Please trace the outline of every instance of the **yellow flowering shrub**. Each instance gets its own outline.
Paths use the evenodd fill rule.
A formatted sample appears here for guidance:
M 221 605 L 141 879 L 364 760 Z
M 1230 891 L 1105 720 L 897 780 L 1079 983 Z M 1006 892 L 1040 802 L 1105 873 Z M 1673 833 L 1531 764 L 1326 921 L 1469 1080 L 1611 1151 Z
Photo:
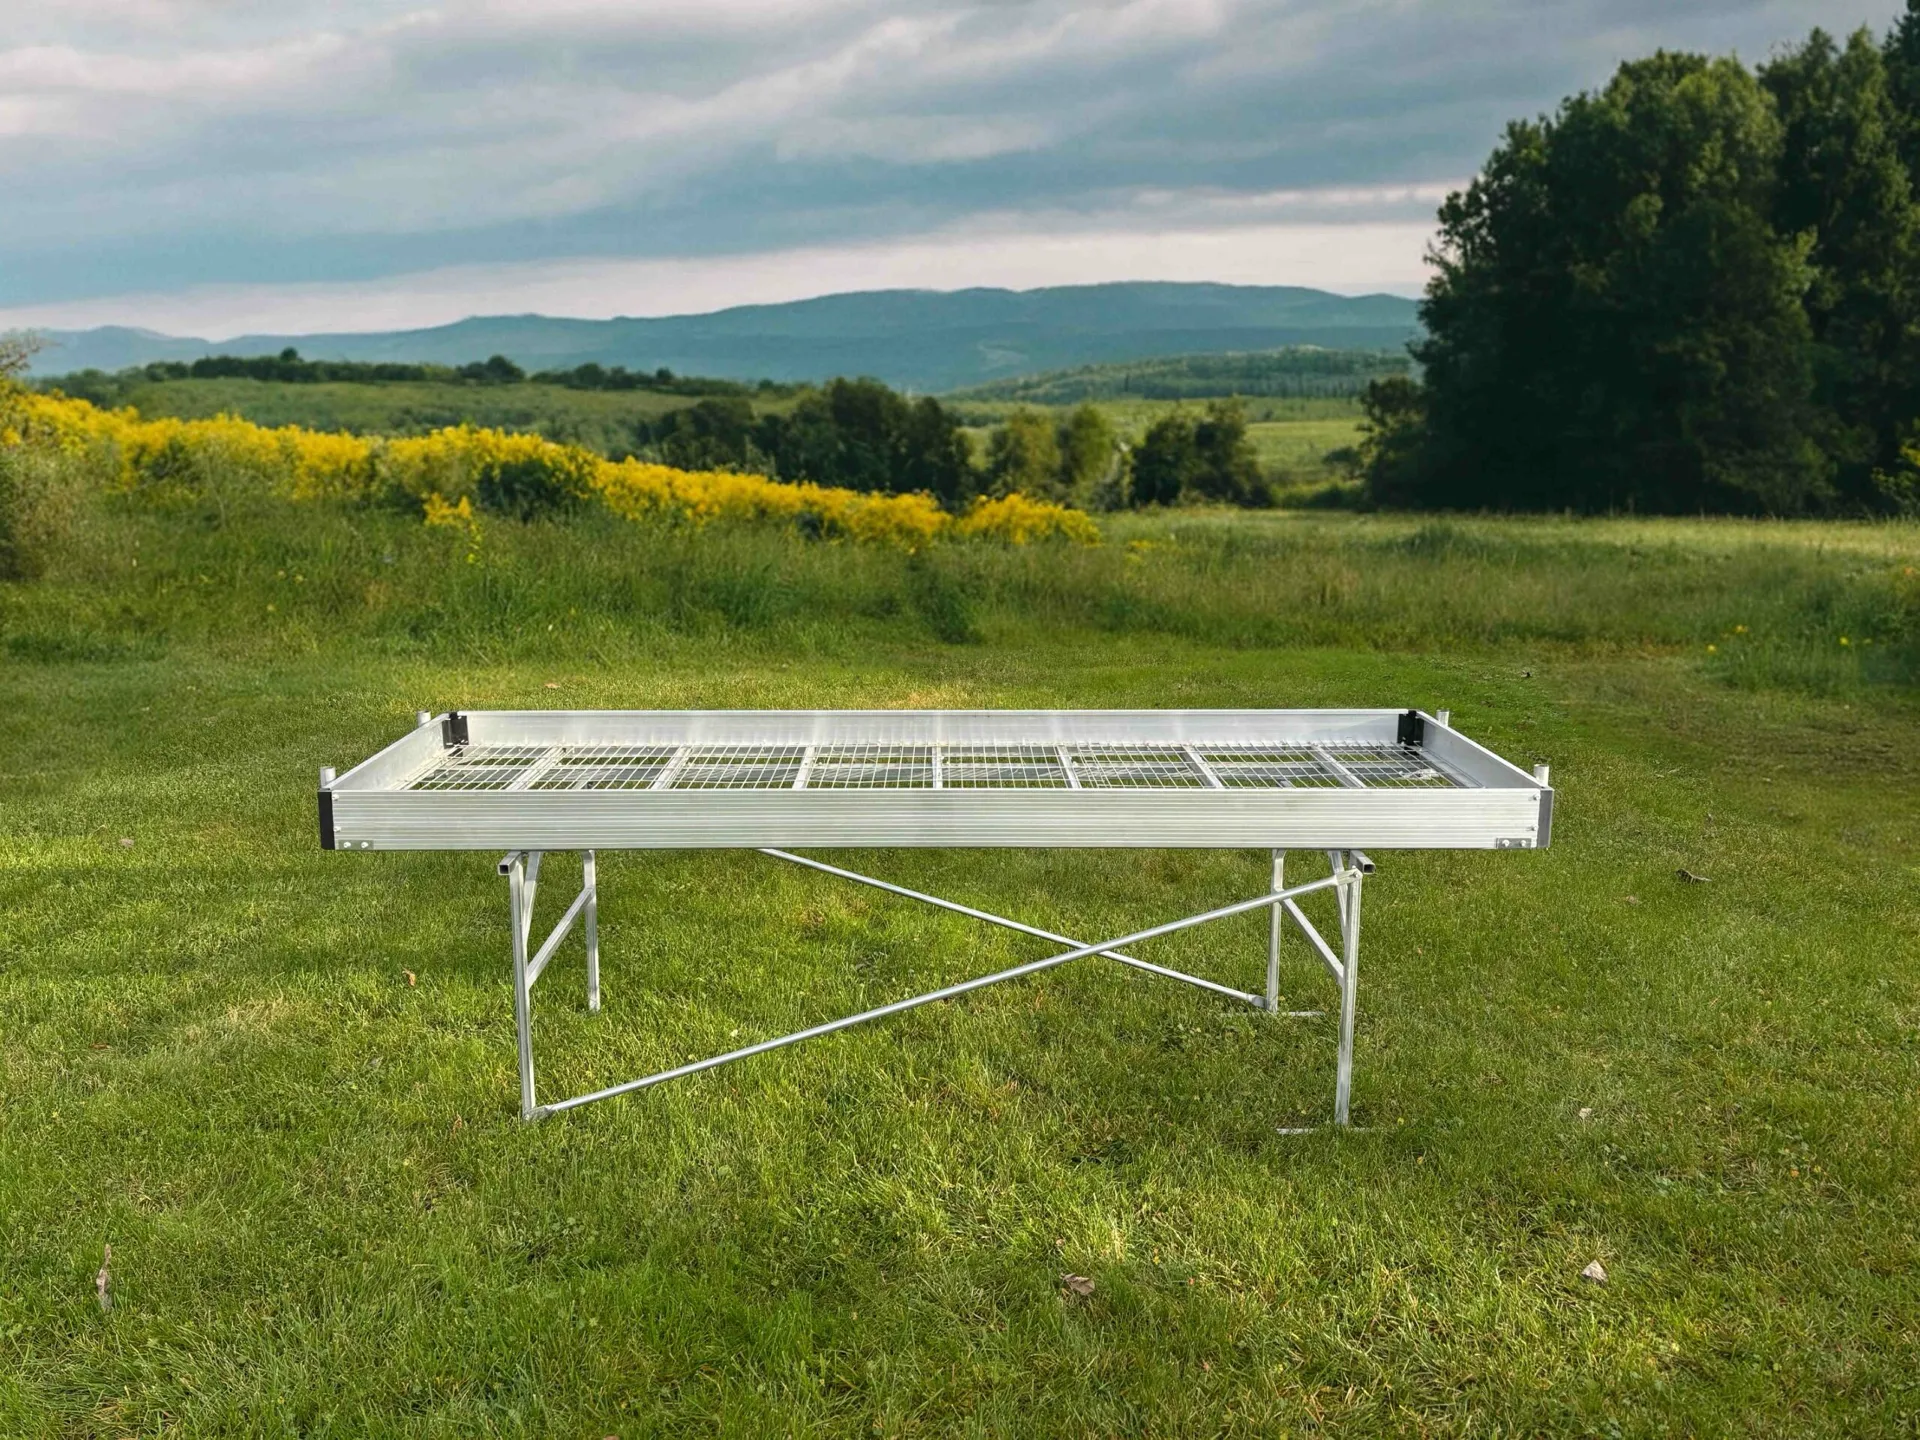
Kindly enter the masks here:
M 464 496 L 455 504 L 437 492 L 429 492 L 425 498 L 423 508 L 425 525 L 444 527 L 470 526 L 474 520 L 470 498 Z
M 142 418 L 132 409 L 107 411 L 68 397 L 24 392 L 0 429 L 0 444 L 45 444 L 74 451 L 97 446 L 108 455 L 118 485 L 158 493 L 189 486 L 210 467 L 251 473 L 270 489 L 293 501 L 364 501 L 393 496 L 417 505 L 428 524 L 461 526 L 477 538 L 477 508 L 530 516 L 567 504 L 593 501 L 628 519 L 664 519 L 699 525 L 722 520 L 786 524 L 811 534 L 915 550 L 940 539 L 990 539 L 1018 545 L 1051 539 L 1097 544 L 1100 532 L 1086 513 L 1018 494 L 977 502 L 957 520 L 927 494 L 876 494 L 725 471 L 687 471 L 636 460 L 607 461 L 583 449 L 534 435 L 463 425 L 409 438 L 385 440 L 307 430 L 297 426 L 263 427 L 228 414 L 210 419 Z
M 759 475 L 715 471 L 691 472 L 635 460 L 600 463 L 594 484 L 608 509 L 628 518 L 669 517 L 702 524 L 715 520 L 770 520 L 812 528 L 821 534 L 916 548 L 940 536 L 951 521 L 932 498 L 923 494 L 891 495 L 871 494 L 806 482 L 787 484 Z
M 0 444 L 48 446 L 72 453 L 82 451 L 92 444 L 117 438 L 131 412 L 106 412 L 84 403 L 28 390 L 9 390 L 5 427 L 0 429 Z
M 955 524 L 955 533 L 966 538 L 989 538 L 1015 544 L 1057 540 L 1096 545 L 1101 537 L 1097 525 L 1087 513 L 1051 502 L 1035 500 L 1017 491 L 997 499 L 979 498 Z
M 386 482 L 418 501 L 432 491 L 448 497 L 472 496 L 486 507 L 530 515 L 591 497 L 597 469 L 606 462 L 580 447 L 555 443 L 537 435 L 461 425 L 418 437 L 386 442 L 379 461 Z

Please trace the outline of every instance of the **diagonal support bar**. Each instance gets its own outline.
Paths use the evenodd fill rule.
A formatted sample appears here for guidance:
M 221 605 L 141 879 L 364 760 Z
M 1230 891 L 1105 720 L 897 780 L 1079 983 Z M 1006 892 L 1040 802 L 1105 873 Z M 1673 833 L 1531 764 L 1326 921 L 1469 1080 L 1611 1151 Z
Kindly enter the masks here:
M 1276 893 L 1266 893 L 1198 914 L 1067 951 L 939 989 L 648 1076 L 531 1110 L 535 1116 L 562 1112 L 594 1102 L 626 1094 L 752 1056 L 999 983 L 1050 969 L 1082 958 L 1251 911 L 1346 883 L 1345 873 L 1340 873 Z
M 1290 899 L 1281 903 L 1288 914 L 1295 922 L 1328 969 L 1336 983 L 1343 983 L 1344 964 L 1329 944 L 1303 913 L 1298 905 Z
M 762 854 L 985 922 L 1058 943 L 1072 945 L 1082 943 L 1075 938 L 1033 926 L 988 912 L 782 850 L 762 847 Z M 1262 998 L 1206 979 L 1158 965 L 1109 949 L 1101 951 L 1101 955 L 1142 971 L 1177 980 L 1262 1008 L 1265 1003 Z
M 538 980 L 555 952 L 588 903 L 591 892 L 584 884 L 582 889 L 527 966 L 527 983 L 529 987 Z

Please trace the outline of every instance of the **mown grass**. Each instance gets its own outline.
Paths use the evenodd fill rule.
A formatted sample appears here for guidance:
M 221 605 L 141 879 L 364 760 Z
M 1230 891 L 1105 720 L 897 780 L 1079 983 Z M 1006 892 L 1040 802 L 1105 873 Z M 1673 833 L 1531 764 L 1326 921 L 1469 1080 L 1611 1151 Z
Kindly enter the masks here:
M 0 590 L 0 1431 L 6 1435 L 1305 1434 L 1910 1434 L 1920 1421 L 1920 963 L 1912 527 L 1176 515 L 1115 522 L 1098 550 L 937 547 L 916 557 L 746 530 L 490 525 L 474 566 L 452 536 L 372 512 L 96 513 L 43 580 Z M 312 773 L 385 744 L 424 706 L 1451 705 L 1456 723 L 1521 763 L 1550 759 L 1560 795 L 1554 848 L 1542 854 L 1386 854 L 1367 894 L 1355 1133 L 1278 1134 L 1328 1112 L 1333 1038 L 1325 1022 L 1278 1022 L 1091 962 L 532 1127 L 516 1121 L 503 894 L 488 855 L 322 855 L 312 835 Z M 1041 953 L 1034 944 L 743 855 L 604 857 L 605 1013 L 589 1017 L 572 948 L 537 993 L 544 1094 L 560 1094 Z M 1091 937 L 1255 892 L 1258 854 L 900 852 L 852 857 L 855 866 Z M 1163 942 L 1167 962 L 1252 985 L 1264 929 L 1250 919 Z M 1297 950 L 1283 976 L 1290 1003 L 1323 1004 L 1325 983 Z M 92 1294 L 103 1243 L 113 1243 L 113 1310 Z

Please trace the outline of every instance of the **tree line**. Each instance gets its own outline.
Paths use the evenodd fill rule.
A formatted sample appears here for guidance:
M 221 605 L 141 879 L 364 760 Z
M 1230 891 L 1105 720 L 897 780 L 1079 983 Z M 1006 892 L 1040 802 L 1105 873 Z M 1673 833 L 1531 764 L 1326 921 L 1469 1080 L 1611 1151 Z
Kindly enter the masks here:
M 1193 502 L 1259 505 L 1271 503 L 1271 492 L 1255 458 L 1242 406 L 1235 400 L 1216 400 L 1197 413 L 1176 411 L 1151 424 L 1136 445 L 1128 446 L 1105 413 L 1090 403 L 1062 412 L 1018 407 L 990 430 L 977 456 L 960 412 L 932 397 L 907 397 L 872 379 L 838 379 L 802 394 L 790 409 L 759 412 L 745 397 L 712 397 L 636 425 L 635 452 L 686 469 L 739 468 L 870 492 L 928 492 L 949 509 L 960 509 L 977 497 L 1013 493 L 1099 510 Z
M 235 378 L 294 384 L 340 383 L 382 384 L 427 382 L 495 386 L 534 383 L 579 390 L 640 391 L 688 396 L 745 395 L 785 395 L 797 388 L 763 380 L 754 385 L 716 378 L 677 375 L 668 367 L 642 372 L 594 363 L 530 373 L 508 357 L 496 354 L 485 360 L 455 366 L 427 363 L 304 359 L 293 346 L 272 355 L 254 356 L 214 355 L 187 361 L 157 361 L 110 373 L 93 368 L 44 381 L 67 394 L 101 404 L 116 404 L 129 389 L 144 383 Z
M 1513 122 L 1473 183 L 1443 204 L 1421 316 L 1427 336 L 1410 347 L 1421 375 L 1377 380 L 1366 391 L 1365 477 L 1374 502 L 1418 507 L 1787 514 L 1891 513 L 1920 505 L 1920 0 L 1911 0 L 1882 40 L 1862 29 L 1842 42 L 1819 30 L 1754 70 L 1733 59 L 1664 52 L 1622 65 L 1605 88 L 1568 98 L 1552 116 Z

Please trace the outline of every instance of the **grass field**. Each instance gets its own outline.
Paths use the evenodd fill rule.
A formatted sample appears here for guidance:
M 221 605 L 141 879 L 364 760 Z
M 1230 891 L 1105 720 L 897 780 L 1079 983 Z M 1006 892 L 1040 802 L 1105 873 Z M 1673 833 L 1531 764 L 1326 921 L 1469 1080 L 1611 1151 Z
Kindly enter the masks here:
M 98 519 L 43 580 L 0 591 L 0 1435 L 175 1435 L 1911 1435 L 1920 1424 L 1920 746 L 1920 532 L 1911 527 L 1193 515 L 1117 518 L 1097 549 L 857 549 L 753 531 L 495 525 L 472 567 L 445 534 L 374 512 L 209 520 L 125 512 Z M 1518 762 L 1552 761 L 1559 805 L 1549 852 L 1384 854 L 1367 891 L 1354 1133 L 1277 1134 L 1328 1113 L 1333 1039 L 1326 1022 L 1280 1022 L 1090 962 L 531 1127 L 517 1121 L 503 886 L 488 855 L 322 855 L 313 836 L 314 767 L 352 762 L 406 729 L 416 708 L 531 706 L 1325 705 L 1450 705 L 1456 724 Z M 585 1014 L 575 941 L 536 996 L 545 1093 L 564 1093 L 1044 953 L 1040 946 L 740 854 L 603 858 L 604 1014 Z M 1257 853 L 862 854 L 855 867 L 1090 937 L 1255 893 L 1267 862 Z M 1250 987 L 1262 964 L 1264 924 L 1251 918 L 1162 943 L 1153 957 Z M 1328 999 L 1324 977 L 1295 949 L 1282 988 L 1303 1007 Z M 102 1314 L 92 1287 L 110 1241 L 114 1308 Z

